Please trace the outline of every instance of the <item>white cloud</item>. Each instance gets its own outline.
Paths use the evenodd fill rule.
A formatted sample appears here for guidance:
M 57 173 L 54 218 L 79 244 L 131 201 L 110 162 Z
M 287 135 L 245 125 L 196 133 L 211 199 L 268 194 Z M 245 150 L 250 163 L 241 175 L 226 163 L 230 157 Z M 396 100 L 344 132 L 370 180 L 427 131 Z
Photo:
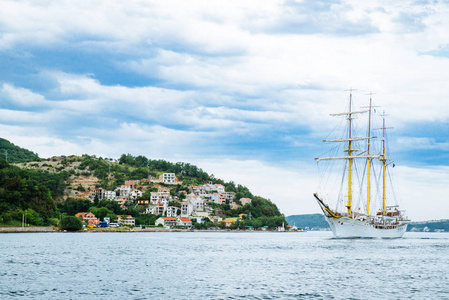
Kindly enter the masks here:
M 2 102 L 12 104 L 10 105 L 26 108 L 30 108 L 34 107 L 47 106 L 48 104 L 43 96 L 35 93 L 29 90 L 20 87 L 16 87 L 10 84 L 3 83 L 0 90 Z
M 38 2 L 2 0 L 0 14 L 0 51 L 6 62 L 12 56 L 14 63 L 8 70 L 25 70 L 26 74 L 2 74 L 0 85 L 2 136 L 43 155 L 90 153 L 100 155 L 138 154 L 185 161 L 203 156 L 211 172 L 215 168 L 231 179 L 239 175 L 242 183 L 275 200 L 286 214 L 299 203 L 298 213 L 316 211 L 310 188 L 313 184 L 310 170 L 303 174 L 259 161 L 242 161 L 243 147 L 227 148 L 226 140 L 247 143 L 250 137 L 274 136 L 301 151 L 312 148 L 310 140 L 320 142 L 335 123 L 328 113 L 342 111 L 348 97 L 347 88 L 356 88 L 354 97 L 360 107 L 369 100 L 365 93 L 374 92 L 375 104 L 382 105 L 391 116 L 389 125 L 399 129 L 403 136 L 415 136 L 408 131 L 418 123 L 447 122 L 449 118 L 448 91 L 449 61 L 447 56 L 434 54 L 447 48 L 449 33 L 448 4 L 444 2 L 386 1 L 343 1 L 339 2 L 287 1 L 151 1 L 103 1 L 89 2 L 55 1 Z M 401 150 L 448 150 L 447 142 L 440 142 L 430 132 L 427 138 L 414 138 L 413 148 L 399 139 Z M 125 86 L 126 78 L 114 78 L 118 85 L 104 83 L 115 71 L 140 80 L 141 86 Z M 48 63 L 56 55 L 67 55 L 68 65 L 55 66 Z M 436 198 L 446 192 L 442 181 L 429 194 Z M 209 163 L 224 153 L 237 159 L 215 164 Z M 284 188 L 274 191 L 264 173 L 273 173 L 275 185 Z M 89 64 L 109 64 L 103 68 L 90 67 L 77 56 L 90 58 Z M 305 191 L 292 204 L 287 200 L 298 190 Z M 267 157 L 282 164 L 292 157 Z M 244 145 L 255 152 L 264 153 L 260 146 Z M 93 74 L 74 74 L 80 70 L 92 70 Z M 293 179 L 284 185 L 282 173 Z M 411 191 L 421 184 L 410 179 L 416 186 L 406 186 Z M 23 85 L 22 79 L 40 79 Z M 106 68 L 108 74 L 95 73 Z M 311 168 L 307 161 L 302 168 Z
M 403 205 L 407 211 L 408 216 L 414 220 L 423 220 L 448 219 L 449 205 L 449 167 L 445 166 L 415 168 L 403 166 L 397 168 L 399 186 Z
M 285 215 L 317 213 L 321 212 L 312 194 L 317 192 L 319 181 L 318 171 L 313 164 L 307 164 L 293 163 L 294 167 L 273 166 L 259 161 L 252 160 L 242 161 L 229 159 L 219 160 L 209 160 L 195 161 L 197 165 L 210 174 L 213 173 L 217 178 L 221 178 L 227 181 L 233 181 L 248 187 L 252 193 L 272 200 Z M 414 168 L 401 166 L 395 168 L 398 183 L 397 185 L 401 209 L 406 209 L 406 215 L 414 221 L 424 220 L 441 219 L 447 218 L 449 207 L 449 167 L 444 166 L 436 167 Z

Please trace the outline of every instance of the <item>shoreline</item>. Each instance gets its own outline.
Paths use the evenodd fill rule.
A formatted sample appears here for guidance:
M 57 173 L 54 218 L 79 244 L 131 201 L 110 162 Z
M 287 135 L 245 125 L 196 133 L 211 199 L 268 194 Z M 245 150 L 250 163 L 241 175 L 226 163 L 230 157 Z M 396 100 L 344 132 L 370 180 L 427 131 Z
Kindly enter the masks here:
M 0 227 L 0 233 L 122 233 L 131 232 L 129 233 L 144 232 L 220 232 L 224 233 L 228 232 L 243 233 L 261 233 L 265 232 L 276 233 L 299 233 L 307 231 L 273 231 L 265 230 L 267 231 L 259 230 L 230 230 L 224 229 L 216 230 L 176 229 L 162 228 L 158 227 L 148 228 L 143 229 L 140 227 L 129 228 L 125 227 L 121 228 L 85 228 L 81 230 L 77 231 L 68 231 L 64 230 L 56 229 L 52 227 Z

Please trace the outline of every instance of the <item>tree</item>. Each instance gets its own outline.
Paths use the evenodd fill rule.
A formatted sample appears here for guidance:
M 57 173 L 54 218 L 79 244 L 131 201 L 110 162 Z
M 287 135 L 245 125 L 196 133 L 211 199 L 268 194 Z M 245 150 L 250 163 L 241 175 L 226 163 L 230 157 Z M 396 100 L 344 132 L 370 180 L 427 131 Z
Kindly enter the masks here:
M 105 207 L 101 207 L 99 208 L 95 207 L 91 207 L 90 210 L 95 216 L 101 220 L 104 220 L 104 217 L 108 216 L 108 214 L 113 214 L 113 211 L 112 211 Z
M 79 231 L 82 227 L 83 226 L 82 223 L 77 217 L 73 216 L 67 216 L 61 219 L 61 229 L 69 231 Z

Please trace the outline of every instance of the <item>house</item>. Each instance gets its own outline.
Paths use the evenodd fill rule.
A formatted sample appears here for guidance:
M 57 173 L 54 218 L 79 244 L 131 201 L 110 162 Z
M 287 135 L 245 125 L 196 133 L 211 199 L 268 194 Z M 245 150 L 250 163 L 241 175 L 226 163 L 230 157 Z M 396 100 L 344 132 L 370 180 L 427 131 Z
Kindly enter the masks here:
M 220 193 L 225 193 L 225 187 L 223 185 L 219 184 L 215 184 L 214 186 L 216 191 L 218 191 Z
M 121 185 L 120 189 L 119 187 L 120 192 L 120 196 L 124 197 L 128 197 L 129 193 L 130 195 L 131 189 L 132 189 L 130 185 Z
M 95 225 L 99 223 L 99 219 L 92 213 L 88 212 L 80 212 L 75 215 L 75 217 L 79 218 L 82 222 L 86 222 L 90 225 Z
M 193 194 L 197 195 L 198 196 L 204 193 L 202 187 L 203 186 L 192 186 L 191 189 Z
M 225 222 L 226 226 L 226 227 L 230 227 L 232 223 L 236 222 L 239 218 L 233 217 L 235 218 L 227 218 L 222 221 Z
M 128 200 L 127 198 L 123 196 L 118 196 L 120 197 L 117 197 L 113 200 L 119 203 L 117 204 L 121 204 L 120 205 L 122 208 Z
M 175 217 L 177 216 L 180 209 L 179 207 L 172 206 L 168 206 L 167 209 L 167 217 Z
M 173 173 L 163 173 L 162 175 L 162 179 L 164 183 L 175 183 L 176 179 L 175 174 Z
M 188 217 L 192 214 L 193 210 L 193 204 L 189 202 L 183 202 L 181 206 L 181 217 Z
M 251 204 L 251 200 L 252 201 L 250 198 L 240 198 L 241 205 L 243 206 L 247 204 Z
M 194 212 L 195 211 L 203 211 L 204 209 L 204 201 L 202 197 L 196 196 L 188 196 L 190 197 L 186 200 L 190 201 L 190 203 L 192 203 Z
M 152 205 L 147 208 L 146 207 L 145 213 L 149 214 L 160 215 L 164 215 L 166 210 L 167 210 L 167 203 L 157 203 L 156 205 Z
M 115 200 L 117 196 L 115 191 L 105 191 L 104 196 L 106 199 L 111 200 Z
M 217 223 L 221 222 L 223 219 L 221 217 L 217 216 L 209 216 L 209 218 L 212 222 Z
M 131 190 L 132 189 L 136 188 L 139 183 L 139 180 L 126 180 L 125 183 L 126 186 L 130 186 Z
M 142 191 L 138 190 L 133 190 L 129 195 L 130 199 L 134 200 L 138 198 L 138 197 L 142 197 L 143 193 Z
M 97 196 L 99 200 L 102 200 L 104 198 L 105 194 L 105 190 L 101 188 L 95 188 L 94 191 L 93 191 L 91 196 L 92 200 Z
M 213 193 L 209 195 L 211 196 L 211 200 L 212 201 L 215 203 L 222 204 L 226 204 L 227 202 L 227 200 L 226 193 Z
M 170 191 L 168 190 L 159 189 L 158 192 L 151 192 L 151 198 L 150 200 L 152 204 L 162 203 L 166 203 L 170 202 L 172 198 L 170 195 Z
M 225 192 L 226 201 L 227 199 L 229 202 L 233 201 L 234 197 L 235 197 L 235 193 L 233 192 Z
M 145 213 L 148 214 L 155 214 L 156 210 L 156 206 L 155 205 L 153 206 L 154 205 L 150 206 L 145 209 Z
M 160 217 L 155 221 L 155 225 L 157 226 L 161 224 L 165 227 L 168 226 L 174 226 L 178 224 L 178 219 L 173 217 Z
M 188 218 L 184 218 L 180 217 L 179 219 L 178 217 L 178 222 L 177 224 L 181 226 L 193 227 L 192 226 L 192 221 Z
M 118 215 L 118 223 L 123 224 L 121 225 L 126 225 L 135 226 L 135 218 L 134 218 L 130 215 Z
M 145 205 L 145 206 L 150 204 L 150 200 L 145 200 L 141 199 L 137 201 L 138 203 L 138 205 Z

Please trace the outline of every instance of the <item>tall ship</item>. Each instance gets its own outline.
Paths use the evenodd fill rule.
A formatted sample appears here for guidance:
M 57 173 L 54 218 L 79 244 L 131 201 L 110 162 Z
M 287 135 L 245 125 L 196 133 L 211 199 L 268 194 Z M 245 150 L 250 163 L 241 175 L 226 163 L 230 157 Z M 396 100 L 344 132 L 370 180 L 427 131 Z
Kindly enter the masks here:
M 410 221 L 405 215 L 405 211 L 400 209 L 395 191 L 395 183 L 391 175 L 395 164 L 390 158 L 387 135 L 385 113 L 378 113 L 378 108 L 372 104 L 372 93 L 369 98 L 369 105 L 359 110 L 353 110 L 353 97 L 351 89 L 349 96 L 349 104 L 344 112 L 330 115 L 341 118 L 341 121 L 333 131 L 330 137 L 322 141 L 331 145 L 326 156 L 316 158 L 321 177 L 319 191 L 314 196 L 320 207 L 335 237 L 340 238 L 401 238 L 405 232 Z

